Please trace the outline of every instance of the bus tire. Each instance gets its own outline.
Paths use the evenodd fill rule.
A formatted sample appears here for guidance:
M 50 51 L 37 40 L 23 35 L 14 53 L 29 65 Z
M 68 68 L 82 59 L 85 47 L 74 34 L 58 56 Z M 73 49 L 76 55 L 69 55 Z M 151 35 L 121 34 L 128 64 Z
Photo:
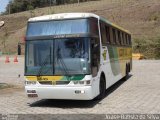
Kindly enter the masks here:
M 129 72 L 131 72 L 130 62 L 129 65 Z
M 99 89 L 100 93 L 96 98 L 96 100 L 100 100 L 104 98 L 106 94 L 106 81 L 104 77 L 102 76 L 101 76 L 99 85 Z
M 126 64 L 126 71 L 125 80 L 127 80 L 129 73 L 129 64 Z

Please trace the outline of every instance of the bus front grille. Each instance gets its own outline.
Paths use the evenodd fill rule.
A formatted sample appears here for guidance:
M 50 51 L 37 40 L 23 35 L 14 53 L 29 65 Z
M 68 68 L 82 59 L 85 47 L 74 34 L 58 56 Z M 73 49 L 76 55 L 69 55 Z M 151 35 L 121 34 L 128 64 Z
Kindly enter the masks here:
M 40 81 L 38 82 L 42 85 L 67 85 L 71 82 L 69 81 Z
M 52 81 L 40 81 L 38 82 L 42 85 L 52 85 Z
M 56 85 L 65 85 L 69 84 L 70 81 L 56 81 Z

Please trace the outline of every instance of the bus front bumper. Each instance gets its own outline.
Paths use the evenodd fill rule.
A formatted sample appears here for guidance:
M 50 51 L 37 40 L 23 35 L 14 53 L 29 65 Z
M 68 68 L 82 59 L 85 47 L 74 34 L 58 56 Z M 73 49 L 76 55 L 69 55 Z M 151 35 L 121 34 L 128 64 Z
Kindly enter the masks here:
M 28 97 L 31 98 L 49 99 L 60 99 L 77 100 L 92 100 L 94 97 L 92 86 L 88 86 L 76 87 L 65 87 L 61 86 L 63 87 L 53 86 L 49 87 L 43 86 L 44 87 L 36 86 L 37 87 L 33 86 L 25 86 L 25 89 Z

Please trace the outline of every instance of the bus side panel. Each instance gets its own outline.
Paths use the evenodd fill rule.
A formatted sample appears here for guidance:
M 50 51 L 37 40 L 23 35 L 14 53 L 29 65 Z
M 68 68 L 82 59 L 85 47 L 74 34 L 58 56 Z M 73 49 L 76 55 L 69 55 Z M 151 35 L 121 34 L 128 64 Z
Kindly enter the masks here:
M 103 46 L 101 52 L 102 50 L 101 56 L 101 60 L 102 62 L 99 73 L 101 74 L 103 72 L 105 73 L 106 81 L 106 88 L 110 87 L 112 85 L 123 77 L 121 74 L 119 61 L 118 58 L 117 48 L 110 46 L 106 47 L 108 46 Z
M 118 81 L 126 75 L 126 64 L 131 62 L 131 54 L 130 54 L 132 49 L 128 47 L 118 47 L 109 45 L 106 47 L 103 46 L 101 55 L 102 61 L 102 65 L 100 69 L 100 74 L 103 71 L 105 73 L 106 79 L 106 88 L 110 87 L 112 85 L 116 82 Z M 105 54 L 107 55 L 104 55 Z M 105 57 L 107 58 L 104 58 Z

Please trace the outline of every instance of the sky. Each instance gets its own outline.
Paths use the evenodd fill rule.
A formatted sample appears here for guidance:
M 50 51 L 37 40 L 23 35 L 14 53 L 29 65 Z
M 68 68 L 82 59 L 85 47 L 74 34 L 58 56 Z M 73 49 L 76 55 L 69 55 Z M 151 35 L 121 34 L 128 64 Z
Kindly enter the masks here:
M 10 0 L 0 0 L 0 13 L 5 11 L 5 8 Z

